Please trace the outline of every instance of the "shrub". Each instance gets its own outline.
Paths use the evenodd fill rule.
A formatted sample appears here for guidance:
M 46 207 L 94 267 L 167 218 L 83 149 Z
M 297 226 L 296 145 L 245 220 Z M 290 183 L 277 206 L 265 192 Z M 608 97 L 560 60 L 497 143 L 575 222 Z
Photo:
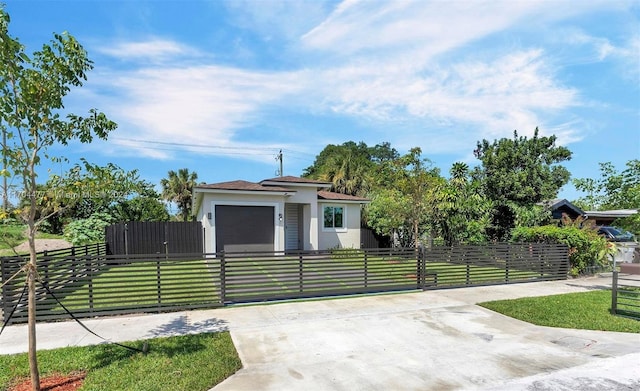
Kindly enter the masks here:
M 530 242 L 564 244 L 569 247 L 569 256 L 571 269 L 570 273 L 574 276 L 588 272 L 588 268 L 609 266 L 610 260 L 608 256 L 610 253 L 609 243 L 603 238 L 598 235 L 596 230 L 591 227 L 581 227 L 570 225 L 566 225 L 561 227 L 550 225 L 535 227 L 519 227 L 512 230 L 511 242 Z
M 104 231 L 105 227 L 111 224 L 112 220 L 111 216 L 105 213 L 94 213 L 88 218 L 74 221 L 65 226 L 64 231 L 64 238 L 75 246 L 100 242 L 105 242 Z

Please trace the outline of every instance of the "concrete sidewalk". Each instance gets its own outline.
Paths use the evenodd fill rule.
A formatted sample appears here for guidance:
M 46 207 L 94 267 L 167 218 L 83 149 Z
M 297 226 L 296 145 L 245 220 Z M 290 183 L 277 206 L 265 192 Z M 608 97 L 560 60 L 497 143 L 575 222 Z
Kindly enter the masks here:
M 535 326 L 494 313 L 475 305 L 482 301 L 585 291 L 610 286 L 611 278 L 587 278 L 571 280 L 468 288 L 261 305 L 237 306 L 211 310 L 86 320 L 84 324 L 97 333 L 116 342 L 181 334 L 230 330 L 244 367 L 212 390 L 397 390 L 416 389 L 425 390 L 480 389 L 503 390 L 521 389 L 542 390 L 640 390 L 640 336 L 636 334 L 560 329 Z M 103 342 L 73 322 L 38 324 L 38 345 L 40 349 L 93 344 Z M 26 325 L 8 326 L 0 338 L 0 355 L 26 351 Z

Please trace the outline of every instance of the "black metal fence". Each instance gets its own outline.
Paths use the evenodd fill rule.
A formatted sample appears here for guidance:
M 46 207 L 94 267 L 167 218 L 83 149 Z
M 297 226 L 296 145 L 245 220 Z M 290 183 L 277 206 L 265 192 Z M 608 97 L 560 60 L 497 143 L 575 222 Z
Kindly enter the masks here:
M 467 286 L 564 279 L 569 269 L 568 248 L 563 245 L 535 244 L 503 244 L 487 246 L 437 247 L 425 250 L 405 249 L 348 249 L 324 252 L 276 253 L 160 254 L 120 256 L 99 254 L 54 256 L 43 256 L 39 261 L 40 275 L 54 294 L 48 294 L 41 286 L 38 291 L 37 320 L 68 318 L 61 303 L 79 317 L 147 312 L 154 312 L 216 307 L 232 303 L 405 290 L 420 290 Z M 17 305 L 12 322 L 26 322 L 26 306 L 18 301 L 24 285 L 24 278 L 14 280 L 3 287 L 3 306 L 5 319 Z M 3 281 L 19 269 L 23 262 L 15 258 L 2 258 Z
M 621 273 L 617 271 L 613 271 L 612 290 L 612 303 L 611 310 L 613 314 L 628 317 L 640 320 L 640 275 L 634 274 Z
M 115 224 L 105 227 L 105 235 L 108 254 L 115 255 L 148 254 L 179 254 L 204 252 L 203 229 L 201 222 L 128 222 Z

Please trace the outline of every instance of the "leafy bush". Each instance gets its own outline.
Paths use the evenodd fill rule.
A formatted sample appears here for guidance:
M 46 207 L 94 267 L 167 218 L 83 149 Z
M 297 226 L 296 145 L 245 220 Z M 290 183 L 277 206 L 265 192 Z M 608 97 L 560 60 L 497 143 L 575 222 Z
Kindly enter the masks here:
M 104 233 L 104 228 L 112 223 L 112 218 L 109 214 L 103 213 L 94 213 L 88 218 L 74 221 L 65 226 L 64 231 L 64 238 L 75 246 L 106 241 L 105 240 Z
M 566 244 L 569 248 L 569 255 L 571 270 L 571 275 L 575 276 L 581 274 L 588 272 L 588 268 L 609 266 L 610 260 L 608 256 L 611 250 L 607 241 L 598 235 L 596 230 L 591 227 L 580 227 L 571 225 L 567 225 L 560 227 L 553 225 L 535 227 L 519 227 L 512 229 L 511 242 L 531 242 L 561 244 Z

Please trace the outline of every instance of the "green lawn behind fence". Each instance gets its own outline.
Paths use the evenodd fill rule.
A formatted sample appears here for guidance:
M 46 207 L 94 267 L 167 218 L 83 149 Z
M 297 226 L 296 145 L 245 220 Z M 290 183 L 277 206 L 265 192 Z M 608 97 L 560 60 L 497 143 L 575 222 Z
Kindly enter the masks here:
M 216 273 L 205 260 L 183 261 L 168 261 L 163 259 L 159 261 L 147 261 L 128 264 L 107 266 L 104 270 L 91 278 L 91 284 L 86 280 L 69 294 L 60 294 L 62 303 L 70 310 L 79 309 L 90 307 L 96 309 L 127 306 L 136 307 L 146 307 L 155 305 L 159 300 L 164 304 L 195 304 L 206 303 L 217 300 L 219 296 L 219 280 Z M 53 311 L 62 311 L 62 307 L 56 306 Z

